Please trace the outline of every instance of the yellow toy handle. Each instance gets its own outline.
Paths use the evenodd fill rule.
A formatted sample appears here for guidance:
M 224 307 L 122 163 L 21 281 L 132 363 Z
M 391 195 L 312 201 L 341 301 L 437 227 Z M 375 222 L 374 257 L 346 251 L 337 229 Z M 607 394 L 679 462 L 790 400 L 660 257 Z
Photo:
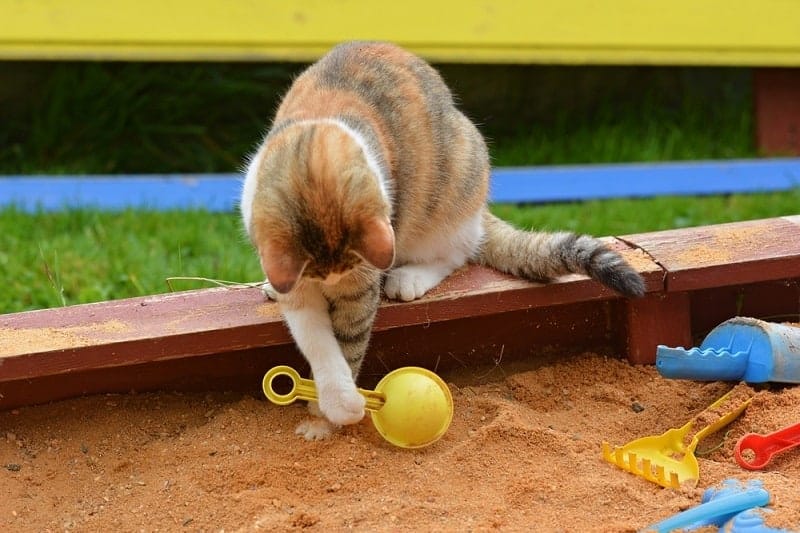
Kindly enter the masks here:
M 740 415 L 750 404 L 753 398 L 750 392 L 745 399 L 733 397 L 735 388 L 729 391 L 696 416 L 681 428 L 682 432 L 687 435 L 691 435 L 691 440 L 686 450 L 693 453 L 697 446 L 700 440 L 727 425 Z M 695 430 L 694 436 L 690 433 L 694 425 L 700 422 L 701 427 Z M 724 405 L 730 401 L 732 405 Z M 719 409 L 724 406 L 724 409 Z
M 309 401 L 318 401 L 317 391 L 313 380 L 301 378 L 298 372 L 290 366 L 282 365 L 271 368 L 265 375 L 262 381 L 263 392 L 269 400 L 278 405 L 288 405 L 299 399 Z M 358 388 L 358 392 L 364 396 L 366 400 L 365 408 L 370 411 L 378 411 L 385 403 L 385 396 L 379 392 Z M 292 388 L 287 394 L 279 394 L 273 388 L 273 381 L 280 376 L 286 376 L 292 380 Z

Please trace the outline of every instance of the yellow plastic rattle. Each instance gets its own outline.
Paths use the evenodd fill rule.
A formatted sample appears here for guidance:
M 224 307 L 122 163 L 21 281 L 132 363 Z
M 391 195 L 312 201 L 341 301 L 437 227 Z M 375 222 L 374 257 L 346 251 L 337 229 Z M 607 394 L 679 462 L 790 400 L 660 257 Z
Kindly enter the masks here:
M 449 388 L 439 376 L 427 369 L 416 367 L 403 367 L 390 372 L 378 383 L 374 391 L 359 388 L 358 392 L 366 398 L 366 408 L 370 413 L 374 425 L 384 439 L 397 446 L 407 448 L 420 448 L 434 443 L 448 430 L 453 414 L 453 402 Z M 277 366 L 268 371 L 262 381 L 263 390 L 268 399 L 277 405 L 287 405 L 298 399 L 313 401 L 318 401 L 317 392 L 313 381 L 301 378 L 297 371 L 288 366 Z M 285 394 L 279 394 L 273 388 L 273 381 L 280 376 L 288 376 L 292 381 L 292 390 Z

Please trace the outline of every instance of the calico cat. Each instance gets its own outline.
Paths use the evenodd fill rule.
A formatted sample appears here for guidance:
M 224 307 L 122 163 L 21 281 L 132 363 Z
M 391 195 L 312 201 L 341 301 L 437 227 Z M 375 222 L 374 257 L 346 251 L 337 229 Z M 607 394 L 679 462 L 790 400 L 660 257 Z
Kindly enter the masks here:
M 248 164 L 240 205 L 244 226 L 260 257 L 261 265 L 296 344 L 310 364 L 320 401 L 309 405 L 313 417 L 296 431 L 308 439 L 325 438 L 336 425 L 357 423 L 364 415 L 364 402 L 354 383 L 365 354 L 381 293 L 381 282 L 387 297 L 407 301 L 419 298 L 459 267 L 471 261 L 541 282 L 568 273 L 585 273 L 629 298 L 644 294 L 643 279 L 618 255 L 593 238 L 569 233 L 526 232 L 515 229 L 491 214 L 486 206 L 490 168 L 486 144 L 475 126 L 455 107 L 451 93 L 436 70 L 415 55 L 388 43 L 351 42 L 337 46 L 295 80 L 278 108 L 271 128 Z

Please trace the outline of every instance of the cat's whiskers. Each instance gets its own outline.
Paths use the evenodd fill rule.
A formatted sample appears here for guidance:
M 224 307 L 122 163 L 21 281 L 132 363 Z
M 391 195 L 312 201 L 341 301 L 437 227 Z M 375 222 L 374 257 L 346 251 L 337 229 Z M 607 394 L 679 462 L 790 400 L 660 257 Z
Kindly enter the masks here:
M 254 282 L 240 282 L 227 280 L 223 280 L 203 277 L 181 276 L 173 276 L 165 278 L 165 281 L 171 293 L 176 291 L 175 290 L 172 284 L 173 281 L 199 281 L 208 283 L 230 289 L 253 288 L 260 288 L 267 285 L 268 281 Z

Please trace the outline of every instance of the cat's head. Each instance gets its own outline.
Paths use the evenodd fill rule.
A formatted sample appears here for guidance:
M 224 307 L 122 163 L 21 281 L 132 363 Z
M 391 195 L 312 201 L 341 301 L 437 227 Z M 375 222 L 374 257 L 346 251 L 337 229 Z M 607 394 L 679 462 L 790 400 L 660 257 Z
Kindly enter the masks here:
M 368 165 L 360 145 L 346 132 L 334 125 L 315 124 L 289 127 L 270 137 L 251 161 L 242 201 L 242 210 L 246 229 L 260 256 L 262 268 L 276 291 L 287 294 L 302 277 L 333 284 L 359 267 L 368 267 L 383 270 L 388 269 L 394 261 L 394 233 L 390 223 L 390 207 L 377 178 Z

